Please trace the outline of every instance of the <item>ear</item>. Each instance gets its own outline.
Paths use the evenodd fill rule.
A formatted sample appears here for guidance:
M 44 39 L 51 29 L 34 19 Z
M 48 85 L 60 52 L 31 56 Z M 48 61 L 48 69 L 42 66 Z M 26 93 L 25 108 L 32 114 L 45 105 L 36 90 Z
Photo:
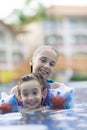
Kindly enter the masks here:
M 32 66 L 32 57 L 29 61 L 30 66 Z
M 18 92 L 17 95 L 17 100 L 18 102 L 22 101 L 22 100 L 20 92 Z
M 43 90 L 42 94 L 42 98 L 45 99 L 47 95 L 47 88 Z

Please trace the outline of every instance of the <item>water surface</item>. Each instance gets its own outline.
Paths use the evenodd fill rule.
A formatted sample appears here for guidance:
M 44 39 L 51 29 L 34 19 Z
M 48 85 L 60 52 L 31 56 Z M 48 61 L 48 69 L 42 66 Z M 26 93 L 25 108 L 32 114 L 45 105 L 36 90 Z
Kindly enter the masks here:
M 74 93 L 75 107 L 72 109 L 63 110 L 49 111 L 40 112 L 30 113 L 21 114 L 20 112 L 16 113 L 12 113 L 0 115 L 0 130 L 10 130 L 8 129 L 17 130 L 15 129 L 21 130 L 25 130 L 23 129 L 30 130 L 87 130 L 87 82 L 74 82 L 66 84 L 74 88 Z M 9 93 L 10 88 L 11 90 L 12 85 L 8 85 L 8 87 L 2 86 L 0 87 L 0 91 L 4 91 Z

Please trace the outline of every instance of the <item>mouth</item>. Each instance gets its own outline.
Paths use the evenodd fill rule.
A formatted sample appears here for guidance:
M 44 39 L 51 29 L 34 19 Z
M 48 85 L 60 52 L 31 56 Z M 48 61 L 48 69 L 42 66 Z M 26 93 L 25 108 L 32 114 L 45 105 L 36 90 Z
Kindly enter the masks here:
M 27 102 L 26 103 L 26 104 L 32 107 L 33 106 L 37 104 L 37 101 L 29 101 Z
M 44 77 L 49 75 L 49 71 L 48 71 L 45 69 L 41 69 L 40 71 L 41 73 Z

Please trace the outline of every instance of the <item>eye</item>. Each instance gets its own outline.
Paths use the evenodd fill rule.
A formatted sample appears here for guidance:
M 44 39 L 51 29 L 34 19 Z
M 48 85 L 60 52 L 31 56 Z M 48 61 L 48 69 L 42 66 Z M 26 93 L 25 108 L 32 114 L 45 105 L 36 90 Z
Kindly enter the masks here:
M 29 95 L 27 93 L 23 93 L 23 96 L 26 97 Z
M 56 65 L 54 64 L 56 63 L 52 62 L 51 61 L 50 66 L 54 67 Z
M 37 87 L 33 87 L 35 88 L 32 88 L 32 92 L 31 92 L 33 96 L 35 96 L 39 94 L 39 89 Z
M 47 61 L 44 59 L 40 60 L 44 63 Z
M 28 93 L 26 92 L 22 92 L 22 95 L 25 97 L 29 96 L 28 95 Z
M 47 61 L 47 59 L 46 58 L 42 58 L 40 59 L 42 63 L 46 63 Z
M 35 91 L 34 90 L 33 95 L 37 95 L 38 93 L 39 92 Z

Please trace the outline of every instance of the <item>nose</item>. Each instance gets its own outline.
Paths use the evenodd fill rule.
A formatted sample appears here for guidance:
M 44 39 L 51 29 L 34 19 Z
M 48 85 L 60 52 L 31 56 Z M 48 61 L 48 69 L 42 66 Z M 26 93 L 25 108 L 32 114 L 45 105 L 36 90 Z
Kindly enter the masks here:
M 29 94 L 28 99 L 29 100 L 33 100 L 34 98 L 32 94 Z
M 44 67 L 49 68 L 50 64 L 49 66 L 49 62 L 48 62 L 46 63 L 45 63 Z

